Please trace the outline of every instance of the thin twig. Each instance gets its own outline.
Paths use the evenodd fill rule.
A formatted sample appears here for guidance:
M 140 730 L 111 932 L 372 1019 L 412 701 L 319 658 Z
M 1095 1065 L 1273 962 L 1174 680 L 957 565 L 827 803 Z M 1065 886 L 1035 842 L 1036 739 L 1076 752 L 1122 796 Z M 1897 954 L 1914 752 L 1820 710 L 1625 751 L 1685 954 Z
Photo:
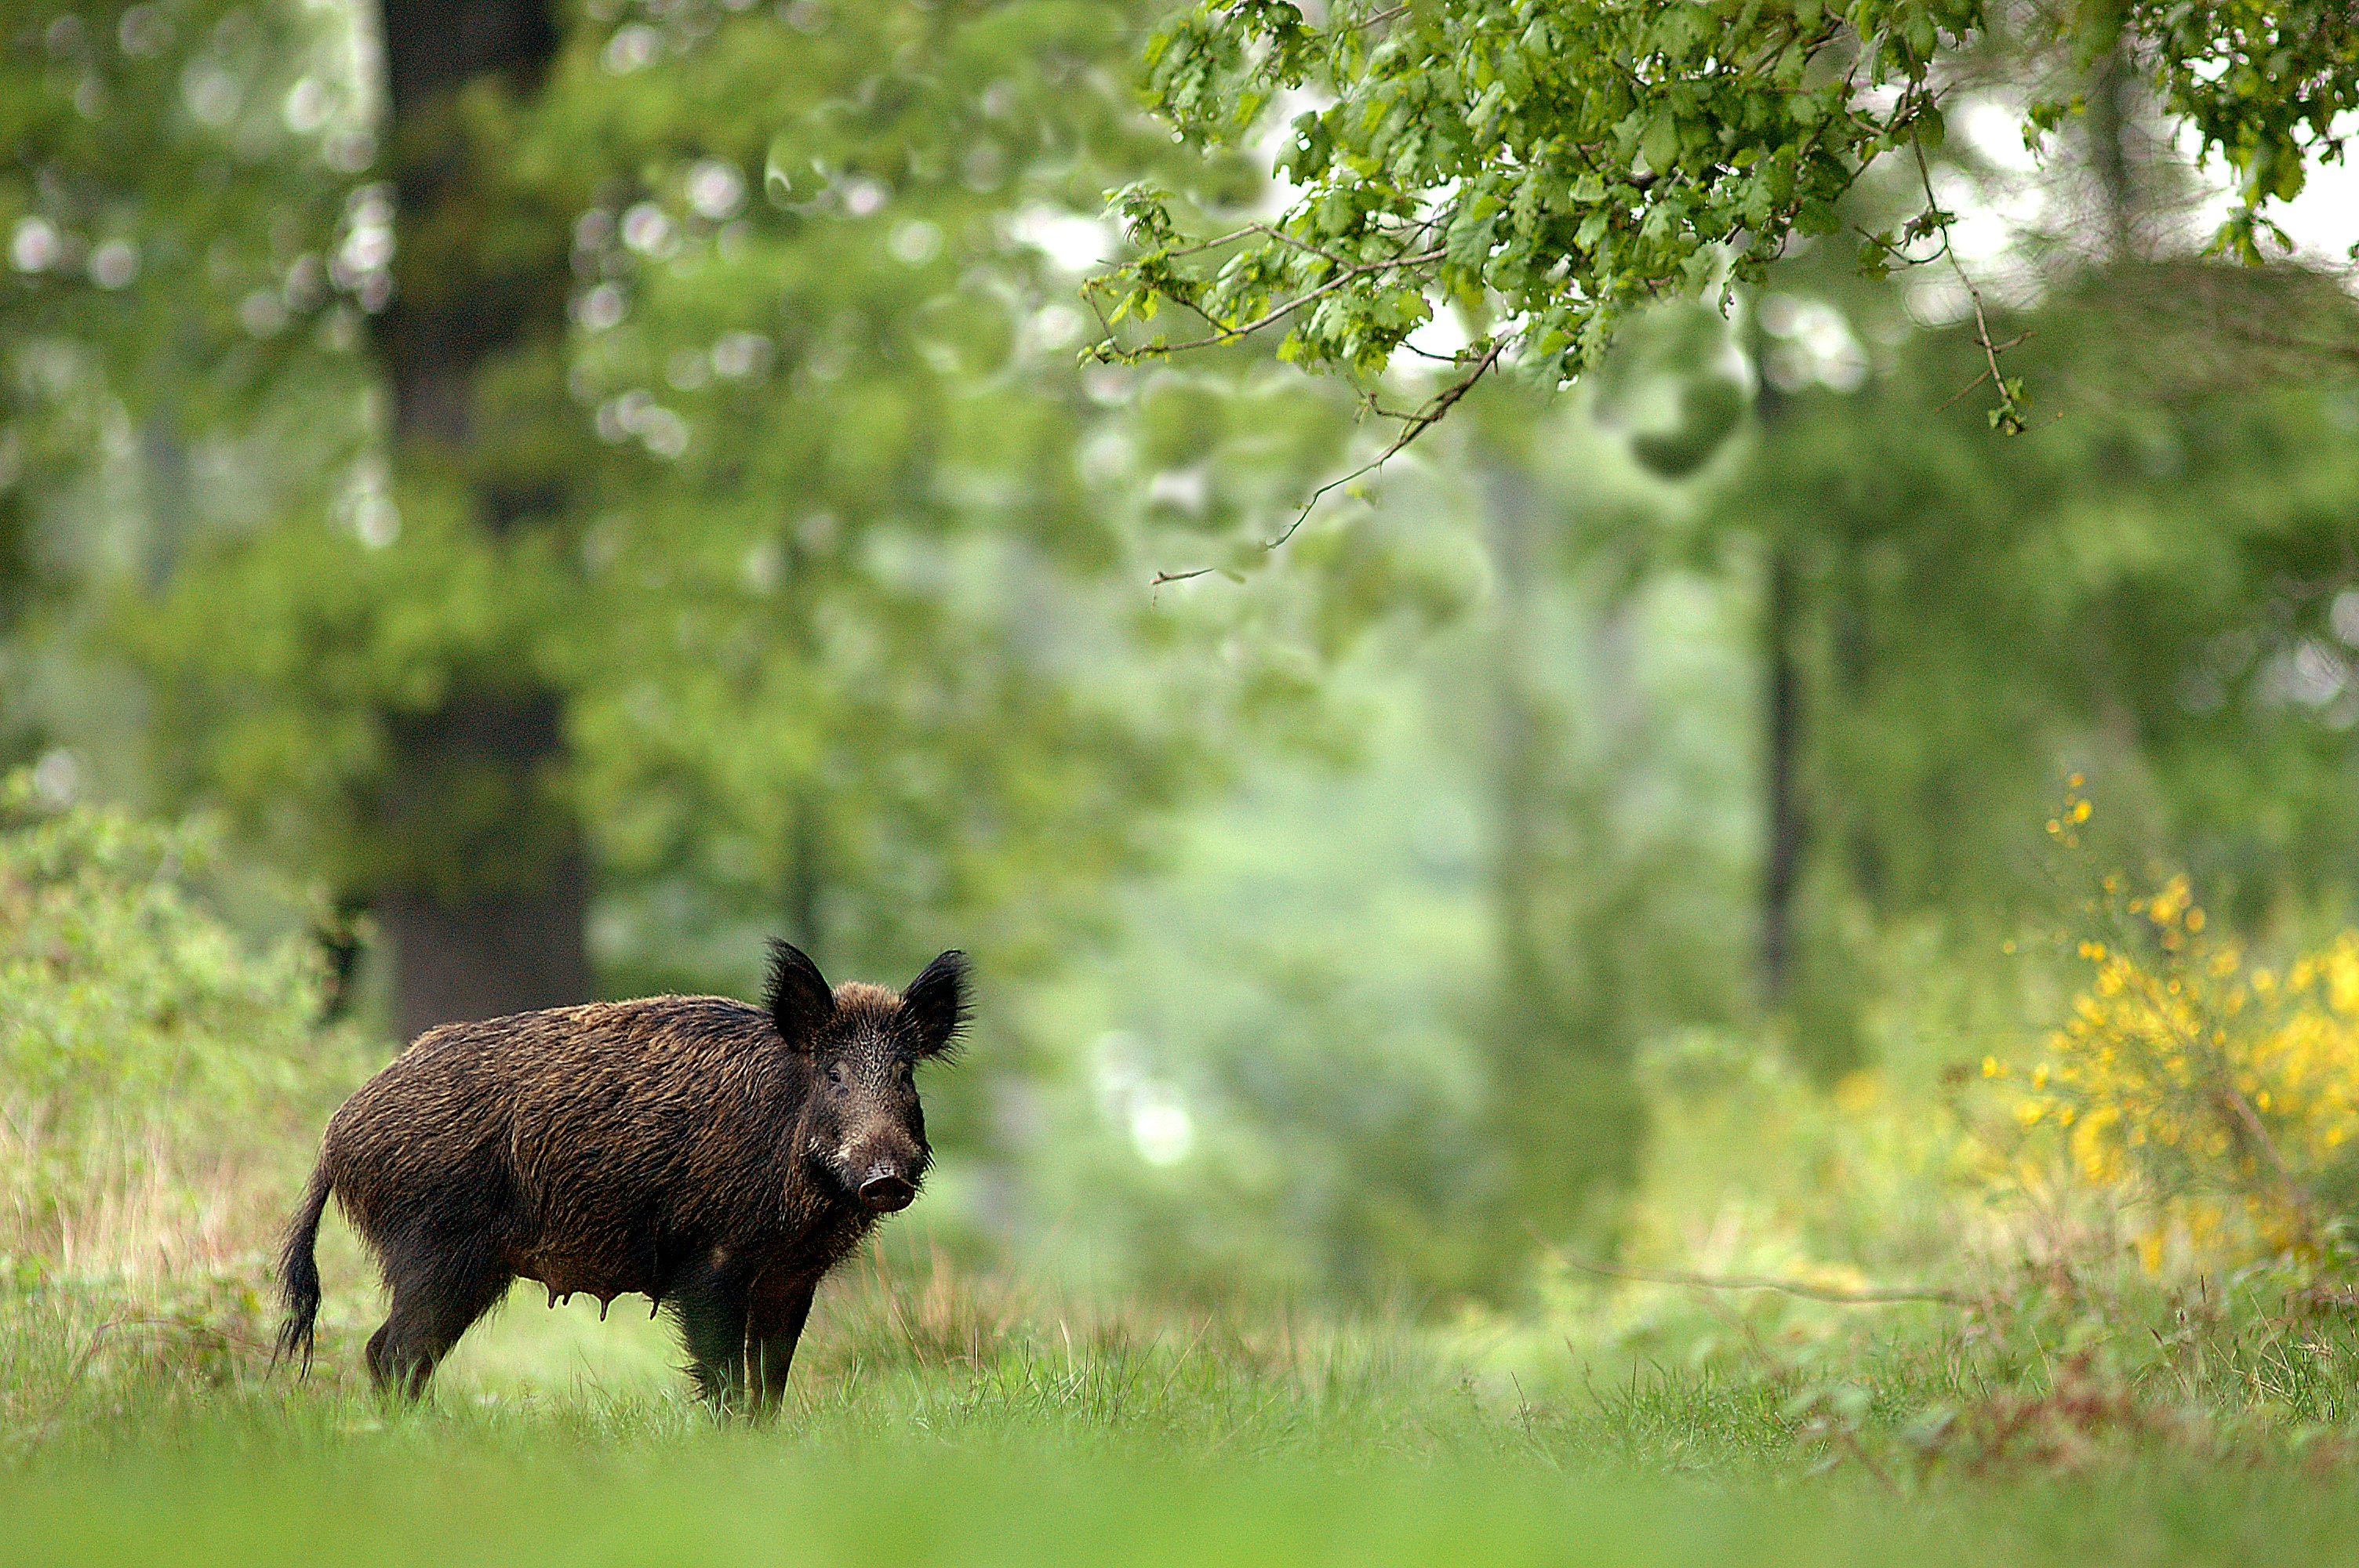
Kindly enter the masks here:
M 1262 549 L 1274 552 L 1288 544 L 1325 495 L 1375 470 L 1443 417 L 1496 362 L 1509 341 L 1505 334 L 1493 341 L 1469 372 L 1413 413 L 1378 412 L 1407 421 L 1405 427 L 1375 459 L 1314 490 L 1288 526 L 1276 536 L 1263 541 Z M 1204 567 L 1177 571 L 1158 570 L 1150 580 L 1150 589 L 1211 574 L 1219 568 Z
M 1937 223 L 1941 238 L 1940 254 L 1946 256 L 1970 298 L 1975 321 L 1975 341 L 1984 351 L 1987 376 L 1999 396 L 1998 427 L 2009 434 L 2021 434 L 2026 425 L 2001 373 L 1995 347 L 1991 339 L 1983 297 L 1956 254 L 1949 223 L 1933 191 L 1922 139 L 1912 139 L 1911 146 L 1930 212 L 1941 218 Z
M 1936 412 L 1946 411 L 1990 377 L 1991 372 L 1985 369 L 1937 406 Z M 2027 330 L 2006 342 L 1995 345 L 1995 352 L 2004 352 L 2020 344 L 2034 334 L 2032 330 Z
M 1250 231 L 1259 232 L 1277 242 L 1319 256 L 1338 266 L 1348 267 L 1356 265 L 1348 258 L 1316 245 L 1268 224 L 1256 223 L 1249 226 Z
M 1495 339 L 1469 373 L 1439 394 L 1413 415 L 1407 416 L 1406 427 L 1378 455 L 1357 469 L 1317 488 L 1305 502 L 1297 515 L 1280 535 L 1265 542 L 1265 549 L 1275 550 L 1287 544 L 1326 494 L 1378 469 L 1440 419 L 1495 366 L 1508 342 L 1506 334 Z
M 1192 256 L 1234 242 L 1257 231 L 1266 231 L 1266 226 L 1257 222 L 1245 225 L 1225 234 L 1201 241 L 1194 244 L 1160 253 L 1166 256 L 1174 258 Z

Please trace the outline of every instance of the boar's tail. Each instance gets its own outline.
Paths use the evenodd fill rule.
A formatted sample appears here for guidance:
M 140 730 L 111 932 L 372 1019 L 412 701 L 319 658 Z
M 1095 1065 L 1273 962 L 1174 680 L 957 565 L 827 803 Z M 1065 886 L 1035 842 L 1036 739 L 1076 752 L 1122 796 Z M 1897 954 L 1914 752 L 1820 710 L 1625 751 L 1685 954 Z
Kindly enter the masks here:
M 307 1372 L 312 1357 L 321 1290 L 315 1257 L 316 1237 L 331 1190 L 331 1181 L 324 1161 L 312 1173 L 299 1206 L 289 1224 L 278 1260 L 280 1292 L 288 1314 L 278 1332 L 272 1364 L 293 1359 Z

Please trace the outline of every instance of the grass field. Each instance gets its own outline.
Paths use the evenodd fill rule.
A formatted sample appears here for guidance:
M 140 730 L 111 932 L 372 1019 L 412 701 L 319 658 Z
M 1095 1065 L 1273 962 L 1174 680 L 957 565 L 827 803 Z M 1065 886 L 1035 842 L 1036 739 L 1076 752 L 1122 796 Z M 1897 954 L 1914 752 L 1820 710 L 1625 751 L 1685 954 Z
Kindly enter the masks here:
M 1397 1324 L 1343 1325 L 1280 1314 L 1076 1313 L 908 1262 L 849 1271 L 807 1345 L 788 1413 L 770 1427 L 723 1426 L 687 1398 L 658 1326 L 621 1309 L 609 1323 L 519 1295 L 469 1342 L 420 1408 L 381 1405 L 353 1371 L 366 1294 L 346 1296 L 308 1381 L 267 1373 L 241 1284 L 138 1317 L 56 1281 L 19 1282 L 7 1300 L 0 1558 L 12 1563 L 2184 1563 L 2359 1561 L 2359 1341 L 2338 1303 L 2243 1298 L 2125 1301 L 2111 1325 L 2031 1281 L 2000 1311 L 1879 1310 L 1810 1352 L 1696 1372 L 1602 1357 Z

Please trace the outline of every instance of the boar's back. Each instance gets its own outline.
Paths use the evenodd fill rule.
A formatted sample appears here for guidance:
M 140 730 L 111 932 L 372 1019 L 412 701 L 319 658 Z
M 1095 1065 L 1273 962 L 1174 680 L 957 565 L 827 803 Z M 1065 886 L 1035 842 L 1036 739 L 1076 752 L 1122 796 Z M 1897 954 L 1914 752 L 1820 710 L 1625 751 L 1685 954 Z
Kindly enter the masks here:
M 328 1155 L 341 1192 L 366 1231 L 369 1210 L 439 1203 L 480 1212 L 520 1272 L 577 1289 L 649 1290 L 657 1281 L 661 1252 L 771 1227 L 781 1217 L 799 1097 L 791 1056 L 766 1011 L 728 999 L 666 997 L 565 1008 L 435 1029 L 350 1099 L 330 1125 Z

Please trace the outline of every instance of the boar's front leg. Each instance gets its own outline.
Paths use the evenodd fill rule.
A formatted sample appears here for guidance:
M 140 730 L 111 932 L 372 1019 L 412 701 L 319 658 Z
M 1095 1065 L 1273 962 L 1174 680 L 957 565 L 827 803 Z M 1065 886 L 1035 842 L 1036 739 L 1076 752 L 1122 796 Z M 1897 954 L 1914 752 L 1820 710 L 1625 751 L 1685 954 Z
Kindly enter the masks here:
M 818 1281 L 815 1278 L 797 1278 L 772 1271 L 757 1280 L 751 1296 L 746 1334 L 746 1353 L 754 1410 L 759 1414 L 774 1414 L 782 1399 L 794 1353 L 806 1324 Z
M 721 1409 L 736 1409 L 742 1404 L 746 1383 L 746 1337 L 749 1306 L 746 1271 L 724 1256 L 716 1256 L 691 1266 L 670 1283 L 666 1300 L 691 1363 L 687 1368 L 702 1398 Z

